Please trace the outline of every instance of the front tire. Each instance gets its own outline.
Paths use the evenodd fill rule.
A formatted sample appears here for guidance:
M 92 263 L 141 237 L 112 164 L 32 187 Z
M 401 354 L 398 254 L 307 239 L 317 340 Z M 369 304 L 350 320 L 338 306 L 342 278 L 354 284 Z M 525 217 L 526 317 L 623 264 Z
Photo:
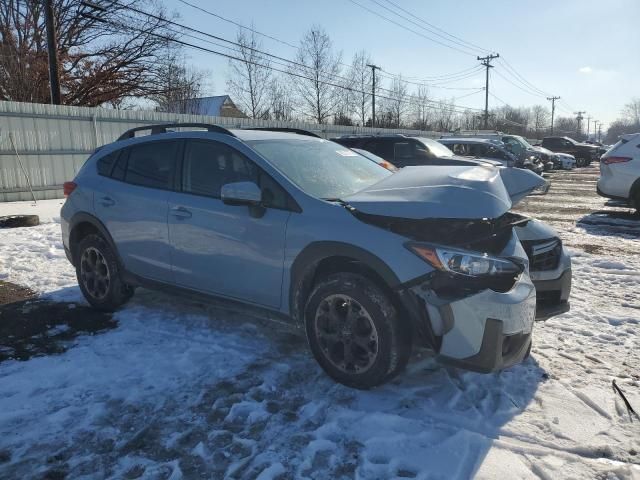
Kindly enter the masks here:
M 122 281 L 120 268 L 115 253 L 104 239 L 100 235 L 92 234 L 82 239 L 77 247 L 75 256 L 76 274 L 79 286 L 86 300 L 96 309 L 109 312 L 115 311 L 129 300 L 134 293 L 134 289 Z
M 307 336 L 312 353 L 325 372 L 337 382 L 359 389 L 368 389 L 384 383 L 394 377 L 404 369 L 411 354 L 411 336 L 409 328 L 400 320 L 398 313 L 387 294 L 372 281 L 361 275 L 350 273 L 338 273 L 318 282 L 310 295 L 305 308 L 305 324 Z

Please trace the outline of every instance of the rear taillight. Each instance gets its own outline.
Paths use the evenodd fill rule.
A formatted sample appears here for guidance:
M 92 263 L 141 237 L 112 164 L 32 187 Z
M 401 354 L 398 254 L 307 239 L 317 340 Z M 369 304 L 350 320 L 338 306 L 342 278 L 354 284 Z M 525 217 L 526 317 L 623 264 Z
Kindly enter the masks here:
M 78 185 L 74 182 L 70 181 L 71 182 L 64 182 L 63 186 L 64 196 L 66 197 L 70 196 L 77 186 Z
M 612 157 L 607 157 L 602 159 L 602 163 L 606 164 L 625 163 L 630 161 L 633 159 L 630 157 L 623 157 L 616 156 Z

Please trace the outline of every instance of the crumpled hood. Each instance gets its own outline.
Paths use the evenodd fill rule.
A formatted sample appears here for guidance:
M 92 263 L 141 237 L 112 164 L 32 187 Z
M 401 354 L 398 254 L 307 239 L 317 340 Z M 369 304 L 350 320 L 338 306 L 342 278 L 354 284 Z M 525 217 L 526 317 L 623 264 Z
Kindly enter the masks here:
M 533 190 L 548 185 L 546 181 L 531 171 L 517 168 L 492 167 L 487 165 L 469 166 L 436 166 L 425 166 L 406 167 L 375 184 L 342 200 L 361 212 L 374 215 L 413 219 L 441 218 L 458 219 L 492 219 L 503 215 L 516 203 Z

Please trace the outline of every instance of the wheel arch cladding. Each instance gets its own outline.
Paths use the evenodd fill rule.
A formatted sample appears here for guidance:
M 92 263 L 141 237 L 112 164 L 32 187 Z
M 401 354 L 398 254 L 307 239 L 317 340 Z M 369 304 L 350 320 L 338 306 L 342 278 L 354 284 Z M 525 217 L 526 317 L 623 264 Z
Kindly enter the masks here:
M 74 214 L 70 222 L 69 237 L 69 247 L 75 263 L 75 249 L 82 239 L 91 234 L 98 234 L 103 237 L 113 251 L 119 264 L 122 265 L 117 249 L 113 240 L 110 234 L 102 222 L 92 215 L 84 212 Z
M 353 245 L 340 242 L 321 241 L 310 244 L 301 251 L 293 262 L 291 269 L 291 280 L 289 290 L 289 307 L 291 315 L 297 322 L 302 322 L 307 298 L 318 278 L 334 273 L 345 272 L 359 273 L 368 277 L 391 295 L 392 300 L 398 300 L 392 290 L 400 284 L 399 279 L 388 265 L 378 257 L 364 249 Z

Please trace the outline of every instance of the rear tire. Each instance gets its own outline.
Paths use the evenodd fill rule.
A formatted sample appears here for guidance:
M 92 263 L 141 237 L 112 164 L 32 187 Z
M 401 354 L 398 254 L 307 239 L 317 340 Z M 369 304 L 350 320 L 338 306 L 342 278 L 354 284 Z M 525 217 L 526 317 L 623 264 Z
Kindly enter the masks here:
M 128 301 L 134 293 L 134 289 L 123 281 L 121 277 L 121 271 L 115 253 L 106 241 L 100 235 L 92 234 L 82 239 L 77 246 L 75 253 L 76 276 L 81 290 L 87 301 L 95 308 L 102 311 L 112 312 L 116 310 Z
M 362 275 L 351 273 L 339 273 L 331 275 L 317 283 L 308 299 L 305 309 L 305 324 L 307 336 L 312 353 L 325 372 L 337 382 L 359 389 L 368 389 L 384 383 L 394 377 L 404 369 L 411 355 L 411 331 L 400 319 L 397 311 L 387 294 L 373 282 Z

